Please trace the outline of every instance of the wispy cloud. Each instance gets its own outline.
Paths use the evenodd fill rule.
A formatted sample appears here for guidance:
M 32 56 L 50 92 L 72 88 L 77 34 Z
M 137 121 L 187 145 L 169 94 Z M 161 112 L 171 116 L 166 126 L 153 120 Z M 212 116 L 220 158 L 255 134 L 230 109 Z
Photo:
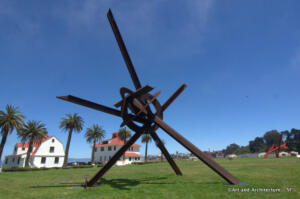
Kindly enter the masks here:
M 291 66 L 293 71 L 300 71 L 300 48 L 299 48 L 294 55 L 291 60 Z
M 19 9 L 18 6 L 17 2 L 13 1 L 7 1 L 3 0 L 5 1 L 1 1 L 0 12 L 0 16 L 2 20 L 0 20 L 0 24 L 3 23 L 10 24 L 11 29 L 9 29 L 5 28 L 4 31 L 9 31 L 9 34 L 5 34 L 10 37 L 11 37 L 19 33 L 24 34 L 28 36 L 33 36 L 39 32 L 39 27 L 40 29 L 39 23 L 31 18 Z
M 168 15 L 168 6 L 170 6 L 169 2 L 165 1 L 139 1 L 125 2 L 113 0 L 110 1 L 106 0 L 91 0 L 87 1 L 66 1 L 66 3 L 56 8 L 53 12 L 53 14 L 63 20 L 69 28 L 87 30 L 101 30 L 100 26 L 107 22 L 105 16 L 108 8 L 112 8 L 118 22 L 122 28 L 123 31 L 129 33 L 135 37 L 143 34 L 143 36 L 152 34 L 154 29 L 168 27 L 167 21 L 164 21 L 164 15 Z M 177 21 L 178 25 L 178 31 L 198 31 L 204 28 L 208 21 L 214 4 L 214 0 L 204 0 L 202 1 L 195 0 L 191 1 L 185 1 L 180 3 L 180 8 L 178 8 L 178 12 L 183 12 L 184 19 Z M 178 16 L 174 15 L 174 20 Z M 176 3 L 172 3 L 171 5 L 176 5 Z M 137 31 L 137 29 L 141 30 L 143 31 Z M 159 28 L 158 25 L 162 25 Z

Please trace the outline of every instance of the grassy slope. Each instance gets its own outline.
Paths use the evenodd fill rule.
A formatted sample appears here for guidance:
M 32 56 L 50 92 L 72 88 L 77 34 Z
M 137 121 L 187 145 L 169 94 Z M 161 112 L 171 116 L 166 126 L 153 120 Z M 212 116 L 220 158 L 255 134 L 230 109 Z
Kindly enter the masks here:
M 185 176 L 177 177 L 166 162 L 146 165 L 130 165 L 122 167 L 115 167 L 107 173 L 101 182 L 99 187 L 86 190 L 81 188 L 73 189 L 83 182 L 83 176 L 87 173 L 90 177 L 96 172 L 97 168 L 83 169 L 51 170 L 27 172 L 6 172 L 0 174 L 0 198 L 44 198 L 42 199 L 51 198 L 112 198 L 141 198 L 145 199 L 150 198 L 170 198 L 174 199 L 178 198 L 182 199 L 197 198 L 220 198 L 224 199 L 229 198 L 277 198 L 300 198 L 300 159 L 292 158 L 284 158 L 276 159 L 274 158 L 264 159 L 248 158 L 250 159 L 222 160 L 217 161 L 237 177 L 243 182 L 250 184 L 246 186 L 240 186 L 224 185 L 224 180 L 218 176 L 200 161 L 181 161 L 177 162 Z M 281 188 L 281 193 L 256 193 L 228 192 L 228 188 L 234 188 Z M 285 191 L 287 187 L 293 188 L 292 192 Z

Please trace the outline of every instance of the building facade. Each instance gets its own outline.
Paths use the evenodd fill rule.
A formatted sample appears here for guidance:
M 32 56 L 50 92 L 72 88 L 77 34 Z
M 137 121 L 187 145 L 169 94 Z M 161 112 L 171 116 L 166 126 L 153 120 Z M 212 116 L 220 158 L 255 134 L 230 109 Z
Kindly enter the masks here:
M 40 142 L 33 142 L 33 148 L 30 156 L 29 165 L 31 167 L 38 167 L 36 168 L 45 167 L 49 168 L 52 167 L 63 167 L 64 156 L 65 156 L 63 144 L 54 136 L 48 136 Z M 28 142 L 26 143 L 16 143 L 13 154 L 5 156 L 5 159 L 3 163 L 3 168 L 24 167 L 25 165 L 25 161 L 29 144 Z
M 95 145 L 95 154 L 94 154 L 96 162 L 100 162 L 105 163 L 110 160 L 115 153 L 124 145 L 124 141 L 121 140 L 118 135 L 118 132 L 114 132 L 111 139 L 105 140 Z M 140 154 L 140 145 L 134 143 L 125 153 L 125 158 L 124 162 L 122 157 L 118 160 L 116 164 L 118 165 L 131 164 L 132 162 L 136 162 L 141 161 Z

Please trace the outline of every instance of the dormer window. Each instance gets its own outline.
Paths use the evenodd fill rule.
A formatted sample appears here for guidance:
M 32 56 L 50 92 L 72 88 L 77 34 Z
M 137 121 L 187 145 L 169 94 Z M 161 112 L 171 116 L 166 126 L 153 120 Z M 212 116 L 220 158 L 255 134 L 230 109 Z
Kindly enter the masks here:
M 14 150 L 16 154 L 18 148 L 17 145 Z
M 55 141 L 55 139 L 52 139 L 52 143 L 56 142 Z
M 102 144 L 108 144 L 108 141 L 103 141 Z
M 25 151 L 25 147 L 22 147 L 22 151 Z
M 50 147 L 50 148 L 49 152 L 52 153 L 54 152 L 54 147 Z

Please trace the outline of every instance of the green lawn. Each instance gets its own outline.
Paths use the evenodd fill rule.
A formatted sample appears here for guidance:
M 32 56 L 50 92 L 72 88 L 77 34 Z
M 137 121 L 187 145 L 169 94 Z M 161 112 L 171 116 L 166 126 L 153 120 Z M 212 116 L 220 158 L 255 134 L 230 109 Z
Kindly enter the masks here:
M 184 175 L 179 177 L 175 175 L 169 166 L 167 162 L 143 165 L 130 165 L 122 167 L 114 167 L 108 172 L 100 182 L 98 187 L 89 189 L 77 188 L 84 180 L 83 176 L 87 174 L 91 176 L 100 168 L 70 169 L 66 169 L 24 172 L 4 172 L 0 173 L 0 199 L 18 198 L 31 199 L 36 198 L 40 199 L 53 198 L 95 198 L 99 199 L 112 198 L 131 198 L 129 199 L 137 198 L 141 199 L 154 198 L 182 199 L 197 198 L 211 198 L 215 199 L 219 198 L 223 199 L 230 198 L 263 198 L 286 199 L 291 198 L 300 199 L 300 159 L 290 157 L 275 159 L 276 158 L 260 159 L 254 158 L 230 160 L 224 159 L 218 159 L 217 161 L 243 182 L 249 185 L 241 186 L 224 185 L 224 180 L 212 171 L 200 161 L 179 161 L 177 162 Z M 280 193 L 264 192 L 252 192 L 251 188 L 266 188 L 281 189 Z M 239 188 L 239 192 L 228 192 L 232 188 Z M 246 190 L 250 188 L 249 192 L 242 192 L 242 188 Z M 292 188 L 291 192 L 286 191 L 287 188 Z

